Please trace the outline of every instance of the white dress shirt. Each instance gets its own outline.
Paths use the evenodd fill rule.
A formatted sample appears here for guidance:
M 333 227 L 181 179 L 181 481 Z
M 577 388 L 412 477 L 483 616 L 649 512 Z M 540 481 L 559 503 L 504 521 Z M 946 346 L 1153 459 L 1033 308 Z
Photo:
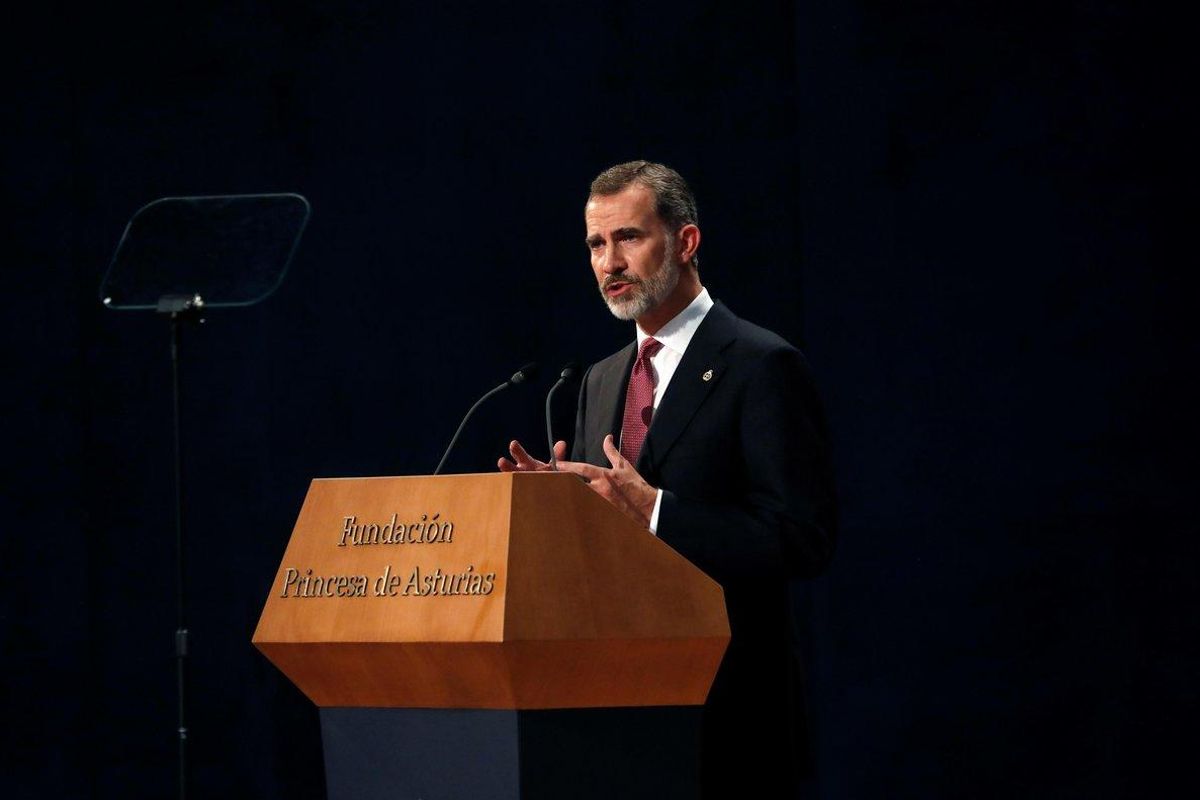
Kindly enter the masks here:
M 714 304 L 706 289 L 702 288 L 697 297 L 683 310 L 658 330 L 652 337 L 663 345 L 651 359 L 654 388 L 653 408 L 657 409 L 674 374 L 682 359 L 687 347 L 707 314 Z M 652 533 L 656 533 L 663 493 L 659 488 L 648 528 Z M 636 332 L 638 348 L 650 336 L 637 327 Z

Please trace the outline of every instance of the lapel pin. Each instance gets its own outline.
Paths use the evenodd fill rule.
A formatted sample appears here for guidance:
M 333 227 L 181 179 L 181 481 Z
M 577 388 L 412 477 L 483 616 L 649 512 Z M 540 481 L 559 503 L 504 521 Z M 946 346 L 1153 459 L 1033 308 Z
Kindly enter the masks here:
M 706 382 L 711 380 L 714 374 L 712 369 L 708 369 L 708 370 L 704 372 L 702 376 L 702 380 Z

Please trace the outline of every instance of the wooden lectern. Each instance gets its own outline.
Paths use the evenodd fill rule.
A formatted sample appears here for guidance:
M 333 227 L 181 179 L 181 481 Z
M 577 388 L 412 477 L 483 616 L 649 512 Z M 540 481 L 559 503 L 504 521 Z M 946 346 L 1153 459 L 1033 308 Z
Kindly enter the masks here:
M 696 797 L 698 784 L 699 714 L 730 637 L 721 588 L 667 545 L 611 507 L 574 476 L 560 472 L 313 480 L 252 642 L 320 708 L 330 798 L 381 798 Z

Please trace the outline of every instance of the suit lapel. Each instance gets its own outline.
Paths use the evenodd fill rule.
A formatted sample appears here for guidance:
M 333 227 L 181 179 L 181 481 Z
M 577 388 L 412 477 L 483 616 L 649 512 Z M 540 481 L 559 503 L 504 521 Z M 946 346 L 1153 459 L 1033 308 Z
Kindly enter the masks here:
M 660 464 L 700 407 L 724 375 L 727 364 L 721 352 L 735 339 L 734 326 L 736 317 L 718 302 L 708 313 L 688 346 L 655 413 L 636 466 L 640 474 L 647 475 L 656 464 Z
M 611 433 L 618 445 L 623 414 L 624 399 L 637 350 L 636 342 L 633 342 L 608 361 L 606 366 L 597 377 L 596 412 L 588 415 L 587 441 L 585 451 L 589 461 L 598 466 L 609 467 L 609 462 L 603 452 L 602 443 L 605 436 Z

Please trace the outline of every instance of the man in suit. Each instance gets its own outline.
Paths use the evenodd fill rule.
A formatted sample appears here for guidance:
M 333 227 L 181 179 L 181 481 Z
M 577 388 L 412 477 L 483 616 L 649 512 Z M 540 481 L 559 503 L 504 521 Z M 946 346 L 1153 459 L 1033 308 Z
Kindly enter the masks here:
M 566 442 L 555 443 L 558 470 L 576 473 L 601 495 L 724 586 L 732 639 L 705 708 L 702 761 L 705 798 L 743 797 L 764 784 L 788 786 L 808 772 L 799 663 L 794 643 L 789 581 L 821 573 L 832 555 L 836 523 L 827 436 L 815 388 L 803 355 L 779 336 L 743 320 L 710 298 L 699 277 L 697 252 L 701 239 L 694 198 L 682 177 L 665 165 L 638 160 L 610 168 L 594 180 L 585 210 L 587 244 L 599 290 L 613 315 L 636 322 L 636 341 L 588 369 L 581 389 L 572 459 L 566 460 Z M 514 441 L 499 467 L 504 471 L 550 469 Z

